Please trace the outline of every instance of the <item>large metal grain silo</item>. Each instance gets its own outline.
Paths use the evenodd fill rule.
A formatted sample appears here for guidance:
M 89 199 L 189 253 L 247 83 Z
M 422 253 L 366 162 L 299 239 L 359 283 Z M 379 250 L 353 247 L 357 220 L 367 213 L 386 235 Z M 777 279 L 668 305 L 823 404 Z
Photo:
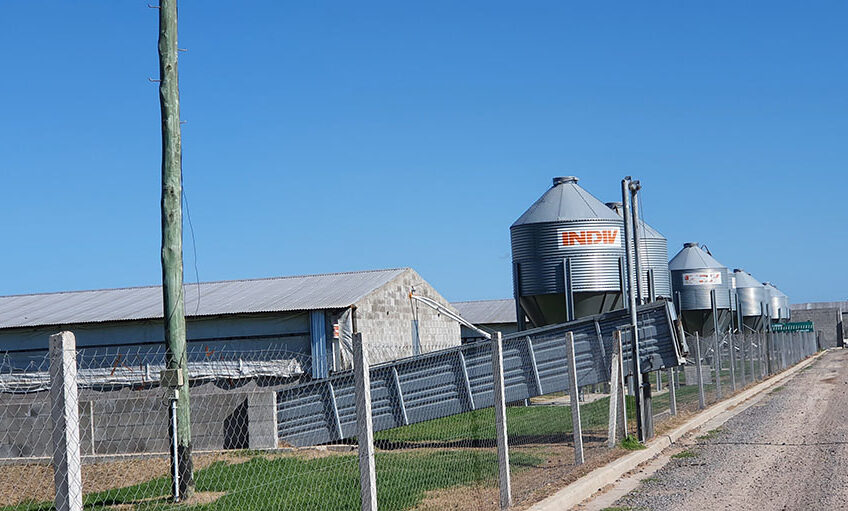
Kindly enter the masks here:
M 749 273 L 741 269 L 736 269 L 733 271 L 736 281 L 736 293 L 738 302 L 739 312 L 742 318 L 742 325 L 753 330 L 760 330 L 763 326 L 763 313 L 765 309 L 764 305 L 767 301 L 767 297 L 765 287 Z
M 697 243 L 686 243 L 683 248 L 668 264 L 670 270 L 675 303 L 677 303 L 685 330 L 691 333 L 697 332 L 703 335 L 709 335 L 715 330 L 714 325 L 717 321 L 719 330 L 723 331 L 727 329 L 730 318 L 730 282 L 728 269 L 714 258 Z M 715 321 L 712 312 L 711 293 L 714 289 L 717 313 Z
M 763 284 L 765 288 L 769 305 L 770 319 L 774 322 L 788 321 L 790 318 L 789 301 L 788 297 L 772 284 L 769 282 L 764 282 Z
M 560 323 L 568 320 L 624 307 L 620 269 L 624 257 L 623 222 L 619 216 L 577 184 L 578 177 L 554 177 L 552 187 L 525 212 L 510 228 L 513 265 L 514 293 L 520 308 L 534 326 Z
M 640 229 L 639 227 L 641 264 L 643 271 L 641 282 L 646 300 L 648 295 L 648 270 L 652 270 L 654 281 L 654 290 L 656 298 L 672 298 L 670 275 L 668 264 L 668 252 L 667 239 L 659 232 L 640 219 Z M 623 218 L 623 206 L 621 202 L 608 202 L 607 206 Z

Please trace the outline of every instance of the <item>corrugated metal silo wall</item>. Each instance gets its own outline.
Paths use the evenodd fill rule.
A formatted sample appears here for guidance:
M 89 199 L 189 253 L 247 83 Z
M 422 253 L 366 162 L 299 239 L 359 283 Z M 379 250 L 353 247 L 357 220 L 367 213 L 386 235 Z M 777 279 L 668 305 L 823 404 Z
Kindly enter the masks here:
M 728 268 L 703 268 L 698 269 L 675 270 L 671 272 L 672 286 L 674 293 L 680 293 L 680 306 L 682 310 L 706 310 L 711 308 L 711 290 L 716 289 L 716 304 L 718 309 L 730 309 Z M 708 273 L 706 272 L 721 273 L 721 282 L 717 284 L 684 285 L 684 276 L 688 274 Z
M 623 226 L 622 222 L 613 220 L 593 220 L 591 221 L 579 221 L 524 224 L 511 228 L 512 256 L 513 262 L 519 264 L 519 272 L 518 276 L 521 296 L 564 293 L 564 288 L 562 267 L 564 258 L 571 258 L 573 291 L 618 291 L 620 287 L 619 272 L 619 258 L 624 255 L 621 239 Z M 615 246 L 604 246 L 600 244 L 576 245 L 572 247 L 563 247 L 561 234 L 563 230 L 597 232 L 599 236 L 616 236 Z

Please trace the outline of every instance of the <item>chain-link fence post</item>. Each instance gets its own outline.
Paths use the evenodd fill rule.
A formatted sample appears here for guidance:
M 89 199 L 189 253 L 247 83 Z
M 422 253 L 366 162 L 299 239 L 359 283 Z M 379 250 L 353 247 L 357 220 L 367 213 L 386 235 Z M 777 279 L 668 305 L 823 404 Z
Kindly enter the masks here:
M 503 369 L 502 340 L 502 332 L 496 332 L 492 337 L 492 361 L 494 402 L 496 425 L 496 432 L 498 467 L 499 493 L 499 503 L 501 509 L 506 509 L 512 505 L 511 483 L 509 465 L 509 456 L 506 411 L 506 404 Z M 576 387 L 571 387 L 575 390 L 572 394 L 572 406 L 576 406 Z
M 744 335 L 748 341 L 750 352 L 750 368 L 751 382 L 753 383 L 757 381 L 757 375 L 755 371 L 755 364 L 756 352 L 754 348 L 754 342 L 753 337 L 749 334 Z
M 82 487 L 77 376 L 75 337 L 71 332 L 64 331 L 49 337 L 51 418 L 52 422 L 52 437 L 55 496 L 54 504 L 57 511 L 82 511 Z
M 574 450 L 575 464 L 579 465 L 584 463 L 584 455 L 582 437 L 582 427 L 580 417 L 580 408 L 578 398 L 577 370 L 574 343 L 574 337 L 572 332 L 566 332 L 566 349 L 568 368 L 570 403 L 572 422 L 572 427 L 574 442 Z
M 354 346 L 354 368 L 357 434 L 361 506 L 362 511 L 377 511 L 377 496 L 373 423 L 372 419 L 370 374 L 367 355 L 363 345 L 362 334 L 357 332 L 353 336 Z
M 699 334 L 695 331 L 694 343 L 694 347 L 696 363 L 696 375 L 698 388 L 699 402 L 699 409 L 705 409 L 705 399 L 703 377 L 701 355 Z

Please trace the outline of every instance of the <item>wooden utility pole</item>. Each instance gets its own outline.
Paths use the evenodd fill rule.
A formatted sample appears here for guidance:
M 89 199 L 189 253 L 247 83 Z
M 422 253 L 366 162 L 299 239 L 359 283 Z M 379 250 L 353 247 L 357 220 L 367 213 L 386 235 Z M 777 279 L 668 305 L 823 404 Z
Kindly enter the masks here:
M 177 22 L 177 0 L 161 0 L 159 10 L 159 29 L 158 48 L 160 67 L 160 84 L 159 89 L 162 125 L 162 188 L 161 207 L 162 237 L 161 256 L 163 280 L 164 325 L 166 346 L 166 365 L 171 374 L 172 387 L 176 401 L 176 428 L 171 428 L 176 441 L 176 456 L 172 463 L 179 491 L 175 496 L 180 499 L 187 499 L 194 493 L 188 376 L 186 348 L 186 334 L 184 310 L 182 246 L 182 219 L 181 208 L 182 186 L 180 118 L 179 109 Z

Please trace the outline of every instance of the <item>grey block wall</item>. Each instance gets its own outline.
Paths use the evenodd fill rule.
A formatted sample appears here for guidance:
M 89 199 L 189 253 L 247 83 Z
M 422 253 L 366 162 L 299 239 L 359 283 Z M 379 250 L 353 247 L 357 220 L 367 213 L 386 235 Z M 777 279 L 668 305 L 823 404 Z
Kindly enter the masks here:
M 161 389 L 130 391 L 124 390 L 115 392 L 85 392 L 80 401 L 80 424 L 81 454 L 86 455 L 102 455 L 167 452 L 169 448 L 168 405 L 163 399 Z M 263 449 L 276 447 L 276 394 L 274 390 L 254 387 L 242 390 L 194 389 L 191 398 L 192 428 L 192 441 L 194 450 Z M 50 402 L 46 392 L 16 395 L 0 395 L 0 458 L 43 457 L 52 455 L 51 435 Z
M 793 307 L 791 312 L 793 322 L 813 321 L 815 331 L 819 333 L 819 338 L 821 342 L 821 348 L 829 348 L 838 346 L 840 339 L 845 333 L 843 327 L 843 312 L 838 308 L 818 308 L 814 309 L 798 308 Z
M 412 348 L 412 323 L 414 317 L 413 310 L 417 311 L 419 322 L 419 335 L 422 353 L 433 351 L 461 344 L 459 324 L 425 305 L 411 303 L 409 293 L 414 288 L 417 293 L 432 299 L 456 313 L 456 309 L 419 275 L 413 269 L 408 269 L 393 280 L 368 295 L 357 303 L 356 315 L 357 327 L 363 336 L 363 341 L 368 351 L 369 360 L 373 364 L 413 355 Z

